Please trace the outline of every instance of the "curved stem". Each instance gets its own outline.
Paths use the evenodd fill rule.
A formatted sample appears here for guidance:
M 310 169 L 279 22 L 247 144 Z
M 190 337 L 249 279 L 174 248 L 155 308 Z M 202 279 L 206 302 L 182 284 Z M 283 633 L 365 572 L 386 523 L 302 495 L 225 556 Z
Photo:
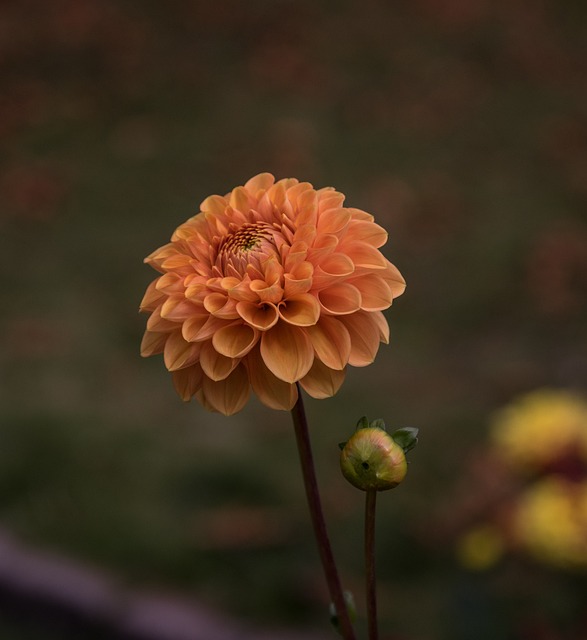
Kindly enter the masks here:
M 375 566 L 375 524 L 376 498 L 377 494 L 376 490 L 368 490 L 366 493 L 365 516 L 365 562 L 366 584 L 366 594 L 368 625 L 368 634 L 369 640 L 378 640 L 377 617 L 376 583 Z
M 341 634 L 345 640 L 356 640 L 345 602 L 342 588 L 327 532 L 319 494 L 310 441 L 307 421 L 302 400 L 302 390 L 297 382 L 298 399 L 292 410 L 292 415 L 308 505 L 319 553 L 331 598 L 336 609 Z

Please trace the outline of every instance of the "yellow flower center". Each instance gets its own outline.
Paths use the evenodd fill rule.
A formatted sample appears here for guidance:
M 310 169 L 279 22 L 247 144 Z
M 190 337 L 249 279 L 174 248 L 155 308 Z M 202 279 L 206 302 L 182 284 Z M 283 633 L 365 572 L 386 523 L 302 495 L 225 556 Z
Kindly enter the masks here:
M 274 256 L 280 258 L 278 247 L 279 239 L 283 243 L 283 238 L 279 231 L 265 221 L 255 223 L 248 223 L 231 230 L 222 240 L 218 249 L 219 264 L 224 274 L 229 275 L 232 267 L 243 276 L 249 264 L 259 268 L 259 259 Z
M 220 248 L 220 254 L 241 254 L 259 246 L 263 239 L 272 241 L 272 236 L 270 227 L 265 223 L 255 223 L 253 224 L 247 224 L 241 227 L 235 232 L 227 236 L 224 240 Z

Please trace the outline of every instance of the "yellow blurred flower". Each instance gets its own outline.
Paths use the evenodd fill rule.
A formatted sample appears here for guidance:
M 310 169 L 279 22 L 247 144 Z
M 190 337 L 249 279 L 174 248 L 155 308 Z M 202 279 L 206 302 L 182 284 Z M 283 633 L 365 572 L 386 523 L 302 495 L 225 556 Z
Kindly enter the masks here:
M 462 565 L 469 569 L 479 571 L 488 569 L 497 563 L 503 554 L 504 548 L 503 538 L 498 528 L 487 524 L 477 526 L 465 532 L 457 542 L 457 546 L 456 550 L 458 559 Z
M 514 517 L 514 533 L 517 543 L 541 561 L 564 568 L 577 567 L 587 568 L 587 482 L 572 482 L 556 476 L 550 476 L 534 484 L 520 497 Z
M 373 216 L 359 209 L 343 207 L 344 195 L 329 187 L 317 190 L 309 183 L 290 178 L 276 182 L 271 173 L 259 174 L 224 196 L 212 195 L 201 202 L 201 212 L 177 228 L 169 242 L 144 260 L 162 274 L 148 287 L 140 309 L 150 314 L 140 352 L 145 356 L 161 353 L 179 394 L 185 401 L 195 396 L 206 408 L 229 416 L 245 406 L 251 387 L 263 403 L 275 409 L 291 410 L 297 399 L 296 381 L 314 398 L 334 396 L 344 381 L 346 365 L 365 366 L 373 362 L 380 344 L 389 340 L 389 327 L 382 313 L 405 288 L 405 281 L 395 266 L 378 250 L 387 240 L 387 232 L 374 222 Z
M 541 389 L 526 395 L 511 404 L 497 414 L 492 427 L 492 438 L 499 454 L 514 464 L 530 469 L 546 465 L 572 451 L 587 461 L 587 401 L 569 392 L 559 390 Z

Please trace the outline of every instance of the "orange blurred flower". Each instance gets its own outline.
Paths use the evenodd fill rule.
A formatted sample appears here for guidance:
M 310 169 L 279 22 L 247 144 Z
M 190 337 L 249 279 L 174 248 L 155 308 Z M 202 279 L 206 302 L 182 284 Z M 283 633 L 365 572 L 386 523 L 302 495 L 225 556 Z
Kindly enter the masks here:
M 337 392 L 344 379 L 346 365 L 365 366 L 373 362 L 381 341 L 388 343 L 389 329 L 382 312 L 405 290 L 405 282 L 398 270 L 378 250 L 387 240 L 387 232 L 373 221 L 373 216 L 359 209 L 343 207 L 344 195 L 329 187 L 315 190 L 311 184 L 291 178 L 275 182 L 274 176 L 263 172 L 223 197 L 214 194 L 202 201 L 201 212 L 180 226 L 169 242 L 144 260 L 162 274 L 148 286 L 140 310 L 150 313 L 140 352 L 145 357 L 162 352 L 167 369 L 172 372 L 175 389 L 185 401 L 194 396 L 208 409 L 230 415 L 244 408 L 251 387 L 263 403 L 272 408 L 290 410 L 297 400 L 296 381 L 314 398 L 328 398 Z

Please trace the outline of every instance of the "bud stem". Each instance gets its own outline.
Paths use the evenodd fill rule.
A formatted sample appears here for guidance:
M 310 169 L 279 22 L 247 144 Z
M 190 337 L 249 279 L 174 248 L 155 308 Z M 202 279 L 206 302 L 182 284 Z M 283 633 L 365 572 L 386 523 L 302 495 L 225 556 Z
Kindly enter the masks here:
M 355 635 L 344 598 L 341 584 L 329 539 L 322 509 L 317 483 L 307 421 L 305 413 L 300 385 L 296 382 L 298 391 L 298 399 L 292 410 L 292 416 L 308 505 L 319 552 L 330 595 L 336 610 L 340 631 L 344 640 L 355 640 Z
M 377 615 L 376 583 L 375 566 L 375 524 L 376 502 L 377 491 L 373 489 L 366 491 L 365 516 L 365 564 L 366 586 L 366 596 L 368 627 L 368 636 L 369 640 L 378 640 Z

